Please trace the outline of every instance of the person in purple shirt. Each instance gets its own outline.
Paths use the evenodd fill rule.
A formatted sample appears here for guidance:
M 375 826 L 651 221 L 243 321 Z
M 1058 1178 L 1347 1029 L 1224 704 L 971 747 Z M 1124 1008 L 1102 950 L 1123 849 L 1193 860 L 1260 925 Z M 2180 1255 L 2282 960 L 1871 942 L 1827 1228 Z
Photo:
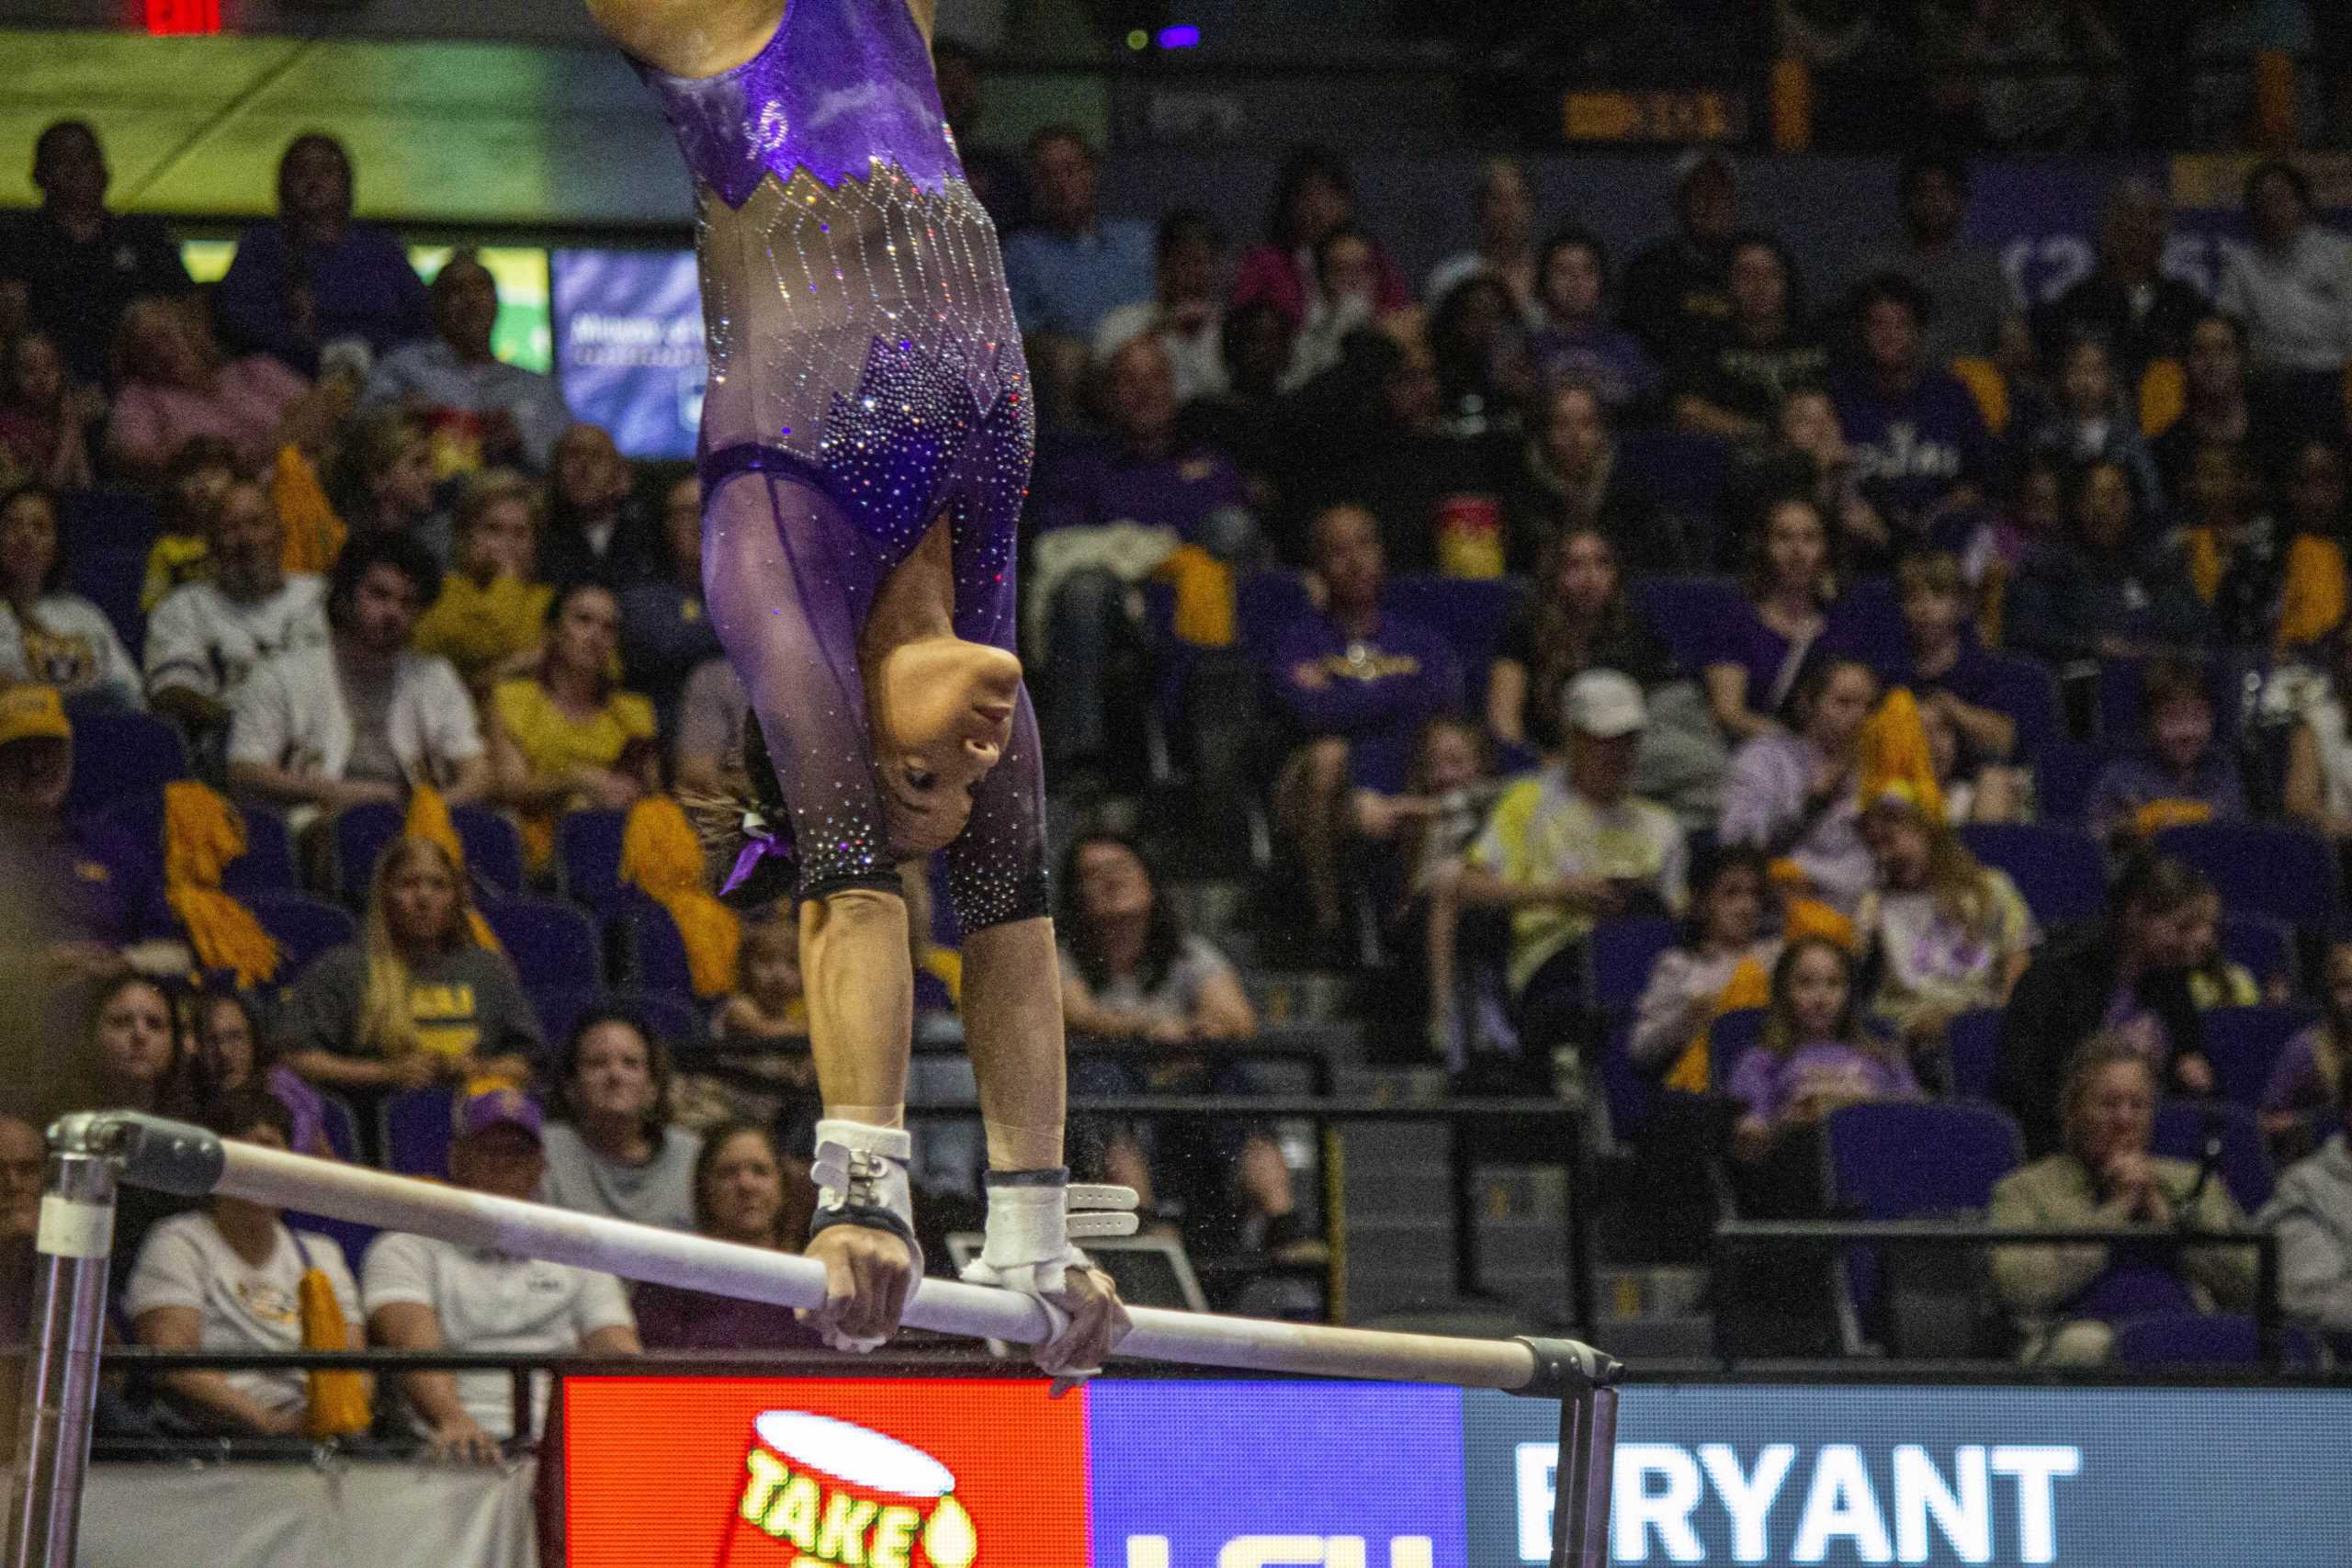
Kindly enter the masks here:
M 1129 609 L 1129 580 L 1105 558 L 1069 531 L 1133 524 L 1166 531 L 1171 543 L 1197 545 L 1221 559 L 1237 560 L 1252 553 L 1258 536 L 1242 478 L 1223 453 L 1182 440 L 1177 433 L 1173 368 L 1166 345 L 1156 333 L 1130 339 L 1112 355 L 1104 370 L 1109 431 L 1102 435 L 1077 437 L 1039 464 L 1035 511 L 1040 545 L 1031 569 L 1046 581 L 1049 646 L 1039 717 L 1048 756 L 1064 771 L 1099 773 L 1113 752 L 1108 716 L 1114 706 L 1128 706 L 1110 691 L 1114 654 L 1139 645 L 1141 634 Z
M 2237 765 L 2226 748 L 2214 746 L 2215 708 L 2203 669 L 2188 661 L 2165 660 L 2152 663 L 2143 675 L 2141 699 L 2143 736 L 2142 748 L 2109 762 L 2098 774 L 2085 806 L 2086 818 L 2096 836 L 2111 844 L 2125 845 L 2172 821 L 2243 819 L 2248 812 Z
M 1320 611 L 1294 620 L 1278 633 L 1267 656 L 1271 704 L 1291 747 L 1274 784 L 1273 809 L 1285 836 L 1299 846 L 1318 936 L 1328 941 L 1342 932 L 1344 905 L 1340 866 L 1354 770 L 1363 763 L 1399 763 L 1423 722 L 1459 706 L 1464 691 L 1460 666 L 1450 646 L 1435 629 L 1382 610 L 1385 562 L 1376 519 L 1363 507 L 1344 503 L 1325 509 L 1311 524 L 1315 568 L 1326 595 Z
M 1876 1100 L 1920 1098 L 1921 1089 L 1902 1054 L 1865 1034 L 1860 1024 L 1852 960 L 1842 947 L 1823 935 L 1798 936 L 1783 949 L 1773 971 L 1769 1014 L 1761 1041 L 1734 1064 L 1727 1092 L 1743 1107 L 1732 1143 L 1735 1158 L 1750 1167 L 1766 1163 L 1795 1135 L 1816 1127 L 1833 1111 L 1844 1105 Z
M 1663 370 L 1639 338 L 1610 320 L 1605 304 L 1609 281 L 1607 249 L 1597 236 L 1578 227 L 1562 228 L 1547 240 L 1539 256 L 1537 277 L 1542 322 L 1530 335 L 1526 350 L 1538 378 L 1548 387 L 1575 383 L 1591 388 L 1609 413 L 1620 422 L 1634 420 L 1649 412 L 1663 389 Z
M 2007 761 L 2015 751 L 2019 735 L 2016 716 L 2002 705 L 2006 698 L 1999 664 L 1981 645 L 1967 624 L 1968 589 L 1957 558 L 1948 552 L 1935 551 L 1906 558 L 1897 568 L 1896 581 L 1904 627 L 1903 657 L 1881 674 L 1887 687 L 1906 686 L 1924 707 L 1937 708 L 1958 734 L 1970 763 Z
M 338 141 L 315 131 L 300 136 L 286 149 L 277 172 L 278 217 L 248 226 L 239 239 L 233 261 L 216 290 L 215 310 L 223 337 L 237 351 L 269 353 L 306 376 L 317 375 L 321 349 L 342 339 L 360 338 L 377 354 L 434 333 L 429 297 L 396 237 L 382 229 L 352 221 L 354 182 L 348 154 Z
M 692 1177 L 695 1233 L 720 1241 L 768 1249 L 796 1250 L 803 1244 L 816 1195 L 805 1177 L 786 1167 L 770 1133 L 751 1122 L 723 1122 L 704 1136 Z M 821 1347 L 820 1337 L 788 1307 L 649 1282 L 639 1288 L 632 1303 L 641 1342 L 650 1350 L 815 1350 Z
M 1719 841 L 1759 846 L 1775 858 L 1787 857 L 1805 874 L 1807 895 L 1849 913 L 1875 881 L 1875 866 L 1860 830 L 1859 737 L 1880 692 L 1869 666 L 1849 659 L 1825 657 L 1810 665 L 1791 701 L 1792 730 L 1774 729 L 1749 741 L 1734 753 L 1723 793 Z
M 2312 1150 L 2315 1130 L 2323 1132 L 2345 1097 L 2348 1064 L 2352 1064 L 2352 938 L 2338 937 L 2330 942 L 2323 964 L 2322 1020 L 2293 1035 L 2278 1059 L 2260 1100 L 2262 1125 L 2280 1166 Z
M 1894 534 L 1898 547 L 1931 542 L 1945 546 L 1982 504 L 1996 449 L 1973 395 L 1954 376 L 1925 361 L 1922 333 L 1929 307 L 1919 287 L 1899 275 L 1888 273 L 1864 284 L 1858 299 L 1862 363 L 1832 378 L 1833 400 L 1868 496 Z
M 1749 567 L 1736 610 L 1715 626 L 1699 629 L 1698 639 L 1705 649 L 1703 678 L 1710 710 L 1733 744 L 1774 731 L 1801 672 L 1815 650 L 1849 649 L 1854 639 L 1835 598 L 1836 583 L 1829 568 L 1827 532 L 1817 506 L 1805 497 L 1791 495 L 1771 502 L 1751 540 Z

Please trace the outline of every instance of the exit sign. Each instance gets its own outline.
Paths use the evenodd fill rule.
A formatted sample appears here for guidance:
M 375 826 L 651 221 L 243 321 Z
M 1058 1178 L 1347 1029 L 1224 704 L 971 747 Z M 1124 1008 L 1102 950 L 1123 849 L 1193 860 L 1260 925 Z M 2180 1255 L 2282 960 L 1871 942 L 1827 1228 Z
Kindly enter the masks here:
M 187 36 L 218 34 L 221 27 L 220 0 L 143 0 L 143 13 L 146 30 L 153 36 Z

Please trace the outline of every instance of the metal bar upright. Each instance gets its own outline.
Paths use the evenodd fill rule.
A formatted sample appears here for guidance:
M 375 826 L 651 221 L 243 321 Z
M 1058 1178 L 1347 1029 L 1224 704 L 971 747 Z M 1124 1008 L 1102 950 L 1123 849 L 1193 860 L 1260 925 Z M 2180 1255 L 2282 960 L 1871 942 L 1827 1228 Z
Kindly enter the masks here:
M 37 1238 L 37 1275 L 17 1446 L 19 1466 L 10 1499 L 6 1560 L 8 1568 L 70 1568 L 74 1562 L 97 1385 L 115 1213 L 116 1175 L 109 1158 L 68 1146 L 51 1154 Z

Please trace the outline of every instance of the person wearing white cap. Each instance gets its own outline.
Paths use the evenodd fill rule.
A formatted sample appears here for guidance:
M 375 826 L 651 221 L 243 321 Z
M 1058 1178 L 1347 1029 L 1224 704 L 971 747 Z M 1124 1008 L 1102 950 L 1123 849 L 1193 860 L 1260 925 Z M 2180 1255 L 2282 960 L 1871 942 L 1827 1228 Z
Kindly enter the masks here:
M 1469 855 L 1460 887 L 1464 904 L 1510 909 L 1512 930 L 1506 971 L 1527 1045 L 1543 1049 L 1554 1044 L 1566 1020 L 1565 1007 L 1583 995 L 1584 943 L 1597 923 L 1631 915 L 1679 913 L 1685 900 L 1687 853 L 1681 827 L 1666 808 L 1629 793 L 1633 764 L 1648 716 L 1640 685 L 1620 671 L 1593 668 L 1570 682 L 1562 699 L 1566 749 L 1562 760 L 1507 790 Z

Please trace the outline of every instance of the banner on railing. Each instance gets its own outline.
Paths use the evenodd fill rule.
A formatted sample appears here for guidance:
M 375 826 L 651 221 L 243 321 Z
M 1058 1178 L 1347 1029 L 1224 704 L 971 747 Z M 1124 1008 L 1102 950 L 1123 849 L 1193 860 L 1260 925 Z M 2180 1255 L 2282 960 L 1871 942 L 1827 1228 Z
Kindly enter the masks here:
M 571 1379 L 565 1400 L 569 1561 L 578 1568 L 1497 1568 L 1550 1561 L 1558 1406 L 1501 1394 L 1386 1385 L 1106 1379 L 1054 1401 L 1037 1382 L 1012 1379 Z M 1611 1537 L 1619 1563 L 2044 1564 L 2095 1568 L 2247 1562 L 2251 1540 L 2267 1568 L 2342 1563 L 2352 1504 L 2337 1479 L 2337 1434 L 2352 1427 L 2352 1389 L 2099 1389 L 1638 1386 L 1623 1391 Z

